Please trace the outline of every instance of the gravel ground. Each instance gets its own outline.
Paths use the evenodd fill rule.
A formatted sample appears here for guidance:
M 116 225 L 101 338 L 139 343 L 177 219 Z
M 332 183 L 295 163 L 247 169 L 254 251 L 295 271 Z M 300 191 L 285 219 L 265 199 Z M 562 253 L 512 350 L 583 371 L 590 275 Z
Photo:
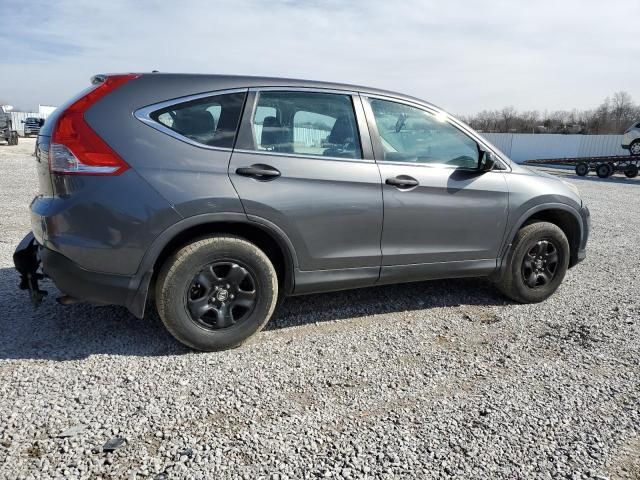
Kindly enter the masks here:
M 19 147 L 0 146 L 0 201 L 3 207 L 0 237 L 0 478 L 310 478 L 314 477 L 369 478 L 640 478 L 640 263 L 637 252 L 640 228 L 640 180 L 580 178 L 559 171 L 578 185 L 594 216 L 588 259 L 570 272 L 560 290 L 542 305 L 515 305 L 505 300 L 483 279 L 429 282 L 288 299 L 267 328 L 247 346 L 223 353 L 203 354 L 186 351 L 166 333 L 155 315 L 139 321 L 121 307 L 57 306 L 54 292 L 36 312 L 31 309 L 25 293 L 16 289 L 18 278 L 12 267 L 12 249 L 29 229 L 27 206 L 36 189 L 31 140 L 22 140 Z M 110 453 L 103 450 L 106 441 L 120 437 L 127 441 Z

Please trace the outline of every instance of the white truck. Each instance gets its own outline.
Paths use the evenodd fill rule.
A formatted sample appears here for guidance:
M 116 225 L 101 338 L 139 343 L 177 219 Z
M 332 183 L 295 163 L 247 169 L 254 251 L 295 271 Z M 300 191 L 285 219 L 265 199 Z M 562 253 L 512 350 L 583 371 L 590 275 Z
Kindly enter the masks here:
M 11 107 L 5 106 L 0 106 L 0 141 L 6 141 L 8 145 L 18 145 L 18 134 L 17 130 L 13 129 L 12 120 L 10 113 Z

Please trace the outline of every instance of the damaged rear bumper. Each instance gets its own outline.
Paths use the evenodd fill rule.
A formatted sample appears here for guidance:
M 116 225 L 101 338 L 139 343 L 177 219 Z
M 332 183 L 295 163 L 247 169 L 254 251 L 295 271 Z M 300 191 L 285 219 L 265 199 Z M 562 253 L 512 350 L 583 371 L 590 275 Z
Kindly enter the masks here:
M 39 283 L 45 276 L 51 278 L 57 287 L 62 293 L 79 301 L 101 305 L 119 305 L 127 307 L 137 317 L 142 318 L 146 301 L 146 297 L 150 276 L 145 276 L 141 282 L 135 281 L 134 277 L 96 272 L 84 269 L 68 258 L 57 252 L 39 245 L 31 232 L 20 243 L 14 253 L 14 266 L 21 276 L 20 289 L 29 289 L 33 304 L 38 306 L 46 293 L 39 288 Z
M 40 254 L 40 246 L 36 241 L 34 236 L 31 232 L 24 237 L 17 247 L 13 255 L 14 266 L 20 275 L 19 289 L 24 290 L 28 290 L 32 302 L 35 307 L 39 306 L 43 298 L 48 293 L 39 288 L 39 281 L 43 279 L 44 275 L 38 271 L 41 263 Z

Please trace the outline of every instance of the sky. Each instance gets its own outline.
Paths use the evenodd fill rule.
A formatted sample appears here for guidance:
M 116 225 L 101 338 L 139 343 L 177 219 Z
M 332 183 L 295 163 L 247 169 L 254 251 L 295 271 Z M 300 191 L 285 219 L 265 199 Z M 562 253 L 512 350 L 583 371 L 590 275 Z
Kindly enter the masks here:
M 111 0 L 102 2 L 69 0 L 0 0 L 0 101 L 24 110 L 36 108 L 38 104 L 58 105 L 89 85 L 89 78 L 96 73 L 149 71 L 264 75 L 352 83 L 392 90 L 422 98 L 455 113 L 464 115 L 511 105 L 521 110 L 551 110 L 595 107 L 615 91 L 625 90 L 640 102 L 640 47 L 640 0 L 420 0 L 318 1 L 314 0 L 224 1 L 188 0 Z

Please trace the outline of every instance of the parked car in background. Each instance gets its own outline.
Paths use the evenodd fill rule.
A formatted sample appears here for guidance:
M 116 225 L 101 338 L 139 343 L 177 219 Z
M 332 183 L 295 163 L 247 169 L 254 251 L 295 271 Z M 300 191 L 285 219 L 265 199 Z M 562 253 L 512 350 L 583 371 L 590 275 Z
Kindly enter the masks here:
M 140 318 L 151 295 L 164 325 L 179 341 L 199 350 L 218 350 L 237 346 L 264 327 L 283 296 L 433 279 L 474 276 L 488 276 L 506 296 L 518 302 L 542 302 L 558 288 L 567 270 L 585 257 L 590 215 L 574 185 L 516 164 L 463 123 L 427 102 L 404 95 L 364 87 L 280 78 L 152 73 L 97 76 L 92 87 L 55 111 L 40 132 L 35 149 L 40 191 L 31 205 L 32 231 L 19 245 L 13 258 L 24 288 L 40 299 L 38 263 L 64 294 L 61 303 L 81 301 L 125 306 Z
M 35 117 L 28 117 L 21 122 L 24 124 L 24 136 L 27 137 L 33 135 L 37 136 L 39 134 L 41 126 L 44 124 L 44 119 L 39 118 Z
M 13 107 L 6 105 L 0 105 L 0 142 L 6 141 L 8 145 L 18 145 L 18 132 L 14 128 L 10 112 Z
M 636 122 L 631 126 L 624 132 L 622 144 L 622 148 L 629 150 L 631 155 L 640 155 L 640 122 Z

